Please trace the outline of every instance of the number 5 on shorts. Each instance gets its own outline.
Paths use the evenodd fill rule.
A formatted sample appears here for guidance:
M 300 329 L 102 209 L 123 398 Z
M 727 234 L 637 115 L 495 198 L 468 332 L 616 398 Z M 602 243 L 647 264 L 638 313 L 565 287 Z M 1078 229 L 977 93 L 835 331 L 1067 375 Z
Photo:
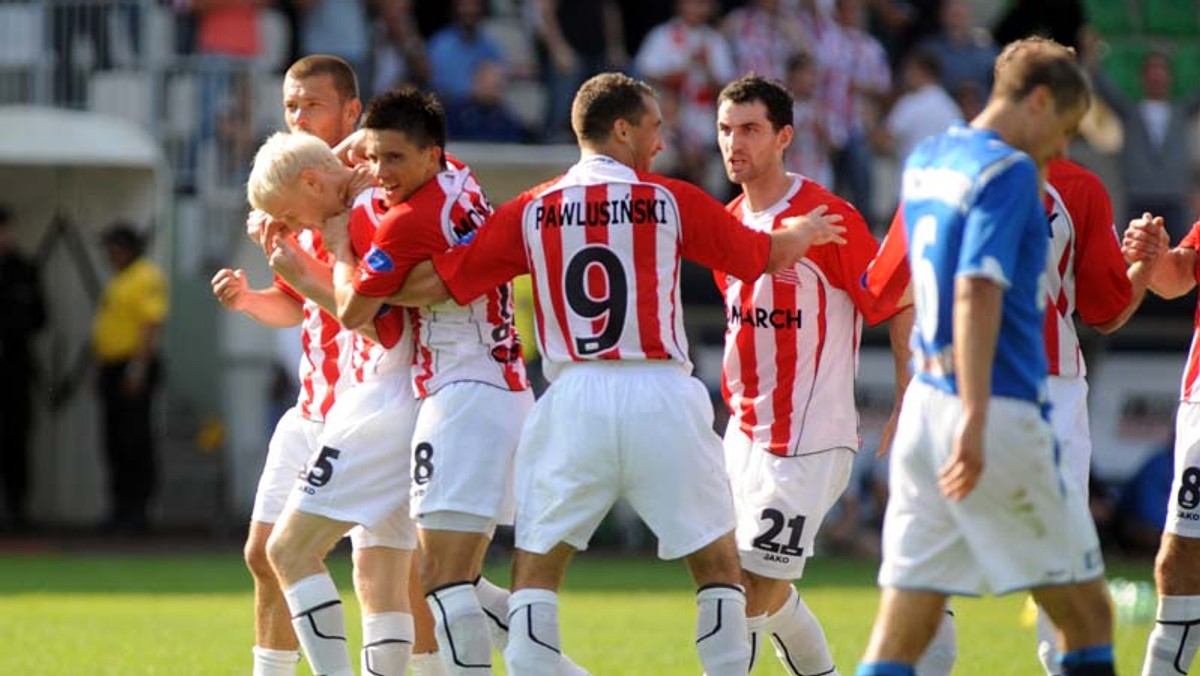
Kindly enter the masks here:
M 307 483 L 314 487 L 318 488 L 326 485 L 331 478 L 334 471 L 332 460 L 337 459 L 340 455 L 340 451 L 329 447 L 323 447 L 314 463 L 307 473 L 306 479 Z

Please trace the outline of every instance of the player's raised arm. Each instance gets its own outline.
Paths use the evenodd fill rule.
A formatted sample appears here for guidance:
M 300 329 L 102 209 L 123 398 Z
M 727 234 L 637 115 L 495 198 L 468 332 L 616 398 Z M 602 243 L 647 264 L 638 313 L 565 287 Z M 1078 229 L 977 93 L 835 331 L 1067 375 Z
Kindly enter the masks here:
M 245 314 L 263 325 L 274 328 L 286 328 L 298 325 L 303 319 L 302 303 L 277 287 L 258 290 L 250 288 L 244 270 L 240 269 L 235 270 L 226 268 L 217 272 L 211 281 L 213 293 L 222 306 L 229 310 Z

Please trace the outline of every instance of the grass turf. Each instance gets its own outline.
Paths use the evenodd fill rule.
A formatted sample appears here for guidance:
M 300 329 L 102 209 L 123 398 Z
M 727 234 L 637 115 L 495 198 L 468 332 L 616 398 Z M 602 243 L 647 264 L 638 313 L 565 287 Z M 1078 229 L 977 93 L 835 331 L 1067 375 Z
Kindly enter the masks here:
M 253 631 L 251 581 L 235 551 L 216 554 L 25 554 L 0 556 L 0 673 L 31 675 L 217 675 L 248 674 Z M 692 646 L 694 607 L 691 585 L 681 563 L 582 555 L 571 568 L 561 606 L 564 645 L 573 658 L 596 674 L 699 675 L 702 671 Z M 811 562 L 801 588 L 804 597 L 823 623 L 841 673 L 851 675 L 866 643 L 879 596 L 874 585 L 875 563 L 867 561 L 817 558 Z M 1002 598 L 955 601 L 959 639 L 958 674 L 994 676 L 1039 674 L 1033 648 L 1033 629 L 1021 625 L 1022 594 Z M 1137 674 L 1150 624 L 1120 625 L 1117 635 L 1118 672 Z M 350 590 L 348 558 L 336 555 L 330 564 L 346 601 L 351 647 L 359 646 L 358 609 Z M 1149 580 L 1150 562 L 1109 563 L 1110 577 Z M 760 675 L 785 673 L 768 652 L 753 672 Z M 493 565 L 487 575 L 499 583 L 507 581 L 507 569 Z M 303 664 L 297 673 L 310 674 Z

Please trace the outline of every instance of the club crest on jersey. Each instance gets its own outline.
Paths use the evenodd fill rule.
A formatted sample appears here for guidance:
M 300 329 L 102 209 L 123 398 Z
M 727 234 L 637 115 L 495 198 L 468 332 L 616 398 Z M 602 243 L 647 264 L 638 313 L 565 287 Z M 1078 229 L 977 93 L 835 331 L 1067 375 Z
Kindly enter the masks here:
M 394 262 L 388 254 L 374 245 L 373 244 L 364 259 L 368 268 L 372 271 L 377 273 L 392 272 L 395 268 Z

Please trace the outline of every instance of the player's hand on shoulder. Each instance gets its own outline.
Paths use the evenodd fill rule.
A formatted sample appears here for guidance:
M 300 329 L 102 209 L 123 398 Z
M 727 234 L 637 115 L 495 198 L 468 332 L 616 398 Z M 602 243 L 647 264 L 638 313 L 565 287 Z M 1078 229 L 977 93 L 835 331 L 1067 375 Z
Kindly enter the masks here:
M 1122 253 L 1129 263 L 1135 263 L 1141 261 L 1153 262 L 1166 253 L 1170 244 L 1168 234 L 1162 217 L 1153 216 L 1149 213 L 1144 213 L 1142 217 L 1131 221 L 1123 236 L 1122 245 Z
M 847 228 L 839 224 L 843 219 L 841 214 L 829 212 L 827 205 L 820 205 L 808 213 L 802 216 L 786 218 L 782 222 L 786 228 L 792 228 L 809 240 L 809 245 L 812 246 L 830 243 L 845 244 L 846 241 L 843 236 Z
M 244 307 L 246 300 L 246 292 L 248 288 L 248 282 L 244 270 L 240 269 L 235 270 L 226 268 L 218 271 L 214 276 L 211 282 L 214 295 L 223 306 L 230 310 L 239 311 Z

